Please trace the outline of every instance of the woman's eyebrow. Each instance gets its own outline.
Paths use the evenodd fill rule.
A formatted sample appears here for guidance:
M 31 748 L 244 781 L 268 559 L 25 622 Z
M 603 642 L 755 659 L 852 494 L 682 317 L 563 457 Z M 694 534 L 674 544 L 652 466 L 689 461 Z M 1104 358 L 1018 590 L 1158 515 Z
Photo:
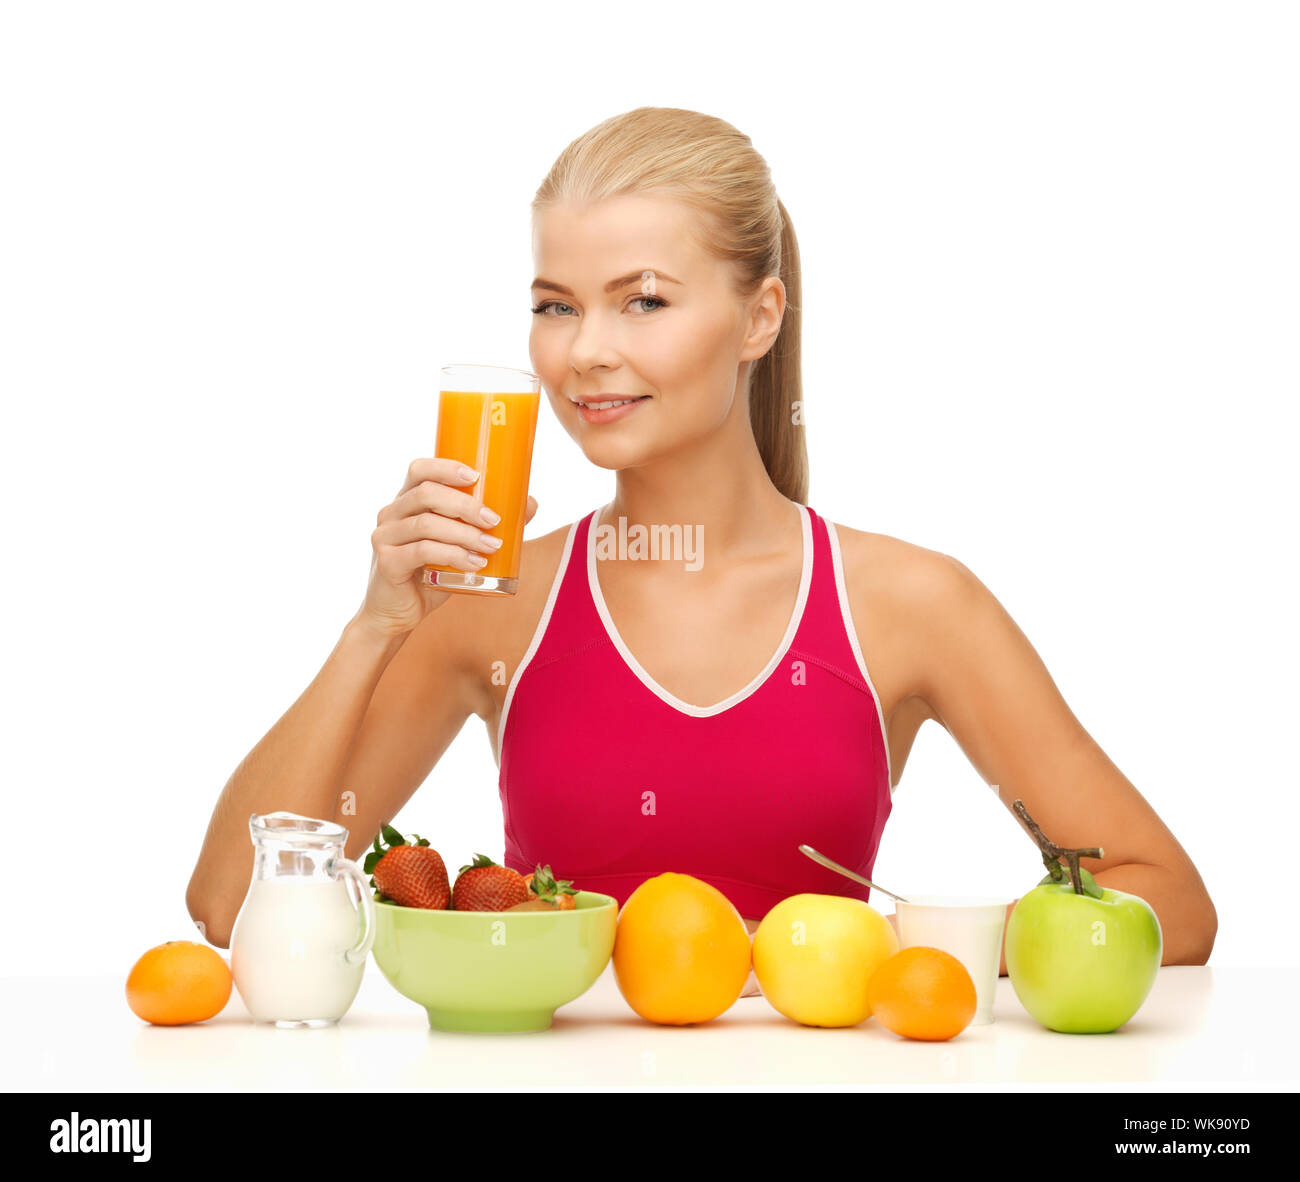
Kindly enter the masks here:
M 611 293 L 631 283 L 641 281 L 648 271 L 656 281 L 663 280 L 681 285 L 681 281 L 662 271 L 655 268 L 642 268 L 610 281 L 604 287 L 605 294 Z M 575 295 L 572 290 L 558 283 L 539 277 L 532 282 L 532 288 L 540 288 L 571 296 Z

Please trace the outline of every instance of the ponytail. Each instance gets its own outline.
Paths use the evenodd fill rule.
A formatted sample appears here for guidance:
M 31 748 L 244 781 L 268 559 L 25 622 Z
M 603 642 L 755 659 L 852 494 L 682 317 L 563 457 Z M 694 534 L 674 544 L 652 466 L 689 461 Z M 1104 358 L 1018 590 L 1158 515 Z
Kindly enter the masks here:
M 755 440 L 771 481 L 784 496 L 803 505 L 808 499 L 809 467 L 803 419 L 801 368 L 801 273 L 796 235 L 784 205 L 777 199 L 781 220 L 781 244 L 779 276 L 785 288 L 786 304 L 780 331 L 768 352 L 752 364 L 749 386 L 750 418 Z

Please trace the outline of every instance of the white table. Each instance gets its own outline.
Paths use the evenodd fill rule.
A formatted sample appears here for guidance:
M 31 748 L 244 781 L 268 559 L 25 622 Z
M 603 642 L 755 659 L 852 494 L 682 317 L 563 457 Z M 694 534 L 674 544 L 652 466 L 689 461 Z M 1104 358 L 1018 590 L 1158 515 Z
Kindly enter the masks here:
M 1282 967 L 1163 967 L 1143 1009 L 1124 1029 L 1111 1035 L 1071 1036 L 1044 1030 L 1023 1011 L 1006 977 L 999 978 L 994 1024 L 969 1028 L 951 1042 L 932 1044 L 902 1040 L 871 1019 L 854 1029 L 804 1028 L 782 1017 L 761 997 L 740 998 L 724 1016 L 702 1027 L 661 1027 L 640 1020 L 619 995 L 610 966 L 587 994 L 559 1010 L 549 1031 L 525 1034 L 463 1034 L 432 1031 L 423 1010 L 394 991 L 371 962 L 354 1006 L 335 1028 L 284 1031 L 251 1022 L 236 990 L 223 1013 L 202 1024 L 170 1028 L 148 1026 L 128 1010 L 122 978 L 4 978 L 0 1084 L 8 1091 L 142 1091 L 519 1088 L 545 1081 L 553 1089 L 672 1087 L 853 1087 L 885 1089 L 927 1085 L 1008 1088 L 1060 1081 L 1118 1082 L 1127 1090 L 1296 1090 L 1300 1041 L 1293 1029 L 1294 970 Z

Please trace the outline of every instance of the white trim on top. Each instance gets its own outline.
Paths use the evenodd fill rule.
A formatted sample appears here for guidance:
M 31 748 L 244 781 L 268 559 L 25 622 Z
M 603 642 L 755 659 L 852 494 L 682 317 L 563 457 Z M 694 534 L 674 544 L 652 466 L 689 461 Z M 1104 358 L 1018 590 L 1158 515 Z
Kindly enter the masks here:
M 843 621 L 859 671 L 871 692 L 875 702 L 886 759 L 891 799 L 895 788 L 893 781 L 887 732 L 879 696 L 870 677 L 854 625 L 848 599 L 841 552 L 836 525 L 824 517 L 830 539 L 837 594 Z
M 694 717 L 709 717 L 722 713 L 747 698 L 763 685 L 786 654 L 798 630 L 810 590 L 814 549 L 810 516 L 806 507 L 798 504 L 802 529 L 803 558 L 800 582 L 793 610 L 783 638 L 764 668 L 745 687 L 713 705 L 701 706 L 688 703 L 672 694 L 657 683 L 641 665 L 625 644 L 612 619 L 600 589 L 596 568 L 596 528 L 601 513 L 607 505 L 593 512 L 587 539 L 587 578 L 592 599 L 608 637 L 628 667 L 648 689 L 668 705 L 682 713 Z
M 581 518 L 571 524 L 544 608 L 525 654 L 516 668 L 508 686 L 497 731 L 494 755 L 499 768 L 500 762 L 501 744 L 505 731 L 506 720 L 518 682 L 540 646 L 555 604 L 569 561 L 578 525 Z

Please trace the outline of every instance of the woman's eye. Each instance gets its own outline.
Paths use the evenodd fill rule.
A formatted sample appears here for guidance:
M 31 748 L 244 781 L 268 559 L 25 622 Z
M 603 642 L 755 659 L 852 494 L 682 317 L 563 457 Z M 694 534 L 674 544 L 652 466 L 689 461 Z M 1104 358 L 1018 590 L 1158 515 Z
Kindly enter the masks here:
M 641 296 L 629 301 L 629 305 L 649 303 L 656 306 L 648 310 L 653 311 L 660 307 L 667 307 L 667 302 L 655 296 Z M 546 301 L 530 309 L 534 315 L 545 315 L 549 308 L 571 308 L 571 306 L 558 301 Z

